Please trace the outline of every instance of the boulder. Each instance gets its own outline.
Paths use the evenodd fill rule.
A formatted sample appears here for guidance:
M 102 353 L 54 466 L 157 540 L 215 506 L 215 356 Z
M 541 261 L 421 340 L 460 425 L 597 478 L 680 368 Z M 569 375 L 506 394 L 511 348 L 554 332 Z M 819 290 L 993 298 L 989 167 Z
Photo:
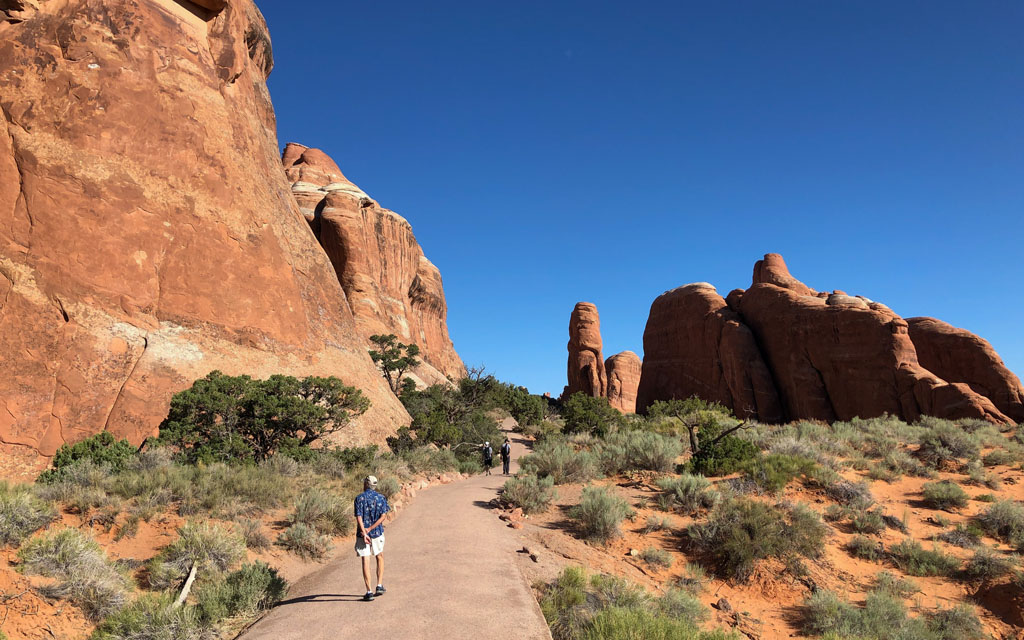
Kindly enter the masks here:
M 948 382 L 965 383 L 975 392 L 986 397 L 1004 414 L 1019 423 L 1024 422 L 1024 389 L 1019 378 L 1005 366 L 1000 357 L 988 342 L 972 333 L 936 319 L 927 317 L 907 318 L 910 339 L 914 345 L 920 365 Z
M 645 354 L 637 397 L 637 411 L 643 411 L 656 400 L 683 399 L 693 396 L 720 403 L 731 409 L 737 416 L 775 423 L 783 418 L 782 408 L 771 374 L 762 357 L 752 333 L 735 311 L 731 310 L 713 286 L 707 283 L 695 283 L 666 292 L 657 298 L 652 305 L 643 338 Z M 744 303 L 749 292 L 739 297 Z
M 764 259 L 756 261 L 753 269 L 752 284 L 772 284 L 792 291 L 800 295 L 816 296 L 821 295 L 801 282 L 791 275 L 783 257 L 776 253 L 764 254 Z
M 611 406 L 624 413 L 634 413 L 636 409 L 636 400 L 641 372 L 641 360 L 633 351 L 625 351 L 609 357 L 605 362 L 605 369 L 607 381 L 607 397 Z
M 282 159 L 296 202 L 330 260 L 347 298 L 359 332 L 366 339 L 375 334 L 395 334 L 401 342 L 417 344 L 421 350 L 421 358 L 430 368 L 419 367 L 416 372 L 428 384 L 465 376 L 465 367 L 454 348 L 446 324 L 447 308 L 440 271 L 425 256 L 407 221 L 396 213 L 382 207 L 343 175 L 335 162 L 321 150 L 290 143 L 285 148 Z
M 60 445 L 105 429 L 136 444 L 157 431 L 172 394 L 212 370 L 263 377 L 276 373 L 335 375 L 364 390 L 374 405 L 338 442 L 381 442 L 410 419 L 372 364 L 332 264 L 305 222 L 280 164 L 274 114 L 265 80 L 273 64 L 267 24 L 251 0 L 203 1 L 201 6 L 170 0 L 82 0 L 43 2 L 9 2 L 0 25 L 0 366 L 0 449 L 51 456 Z M 417 254 L 412 269 L 425 273 Z
M 569 331 L 567 376 L 569 381 L 562 396 L 568 397 L 578 392 L 584 393 L 593 397 L 606 397 L 607 381 L 601 349 L 602 345 L 598 312 L 594 304 L 587 302 L 579 302 L 575 306 L 570 318 Z

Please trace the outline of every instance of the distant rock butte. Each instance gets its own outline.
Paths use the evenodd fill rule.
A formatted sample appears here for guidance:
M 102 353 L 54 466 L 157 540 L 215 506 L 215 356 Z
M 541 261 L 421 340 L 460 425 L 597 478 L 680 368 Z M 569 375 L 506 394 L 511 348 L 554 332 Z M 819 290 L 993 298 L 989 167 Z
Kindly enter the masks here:
M 339 442 L 380 442 L 410 419 L 368 358 L 365 335 L 375 327 L 413 338 L 439 370 L 458 374 L 461 365 L 447 338 L 439 273 L 421 254 L 406 223 L 367 198 L 323 154 L 294 147 L 285 153 L 288 177 L 282 169 L 273 110 L 265 81 L 273 61 L 267 25 L 251 0 L 202 0 L 196 4 L 171 0 L 75 0 L 71 2 L 22 1 L 0 5 L 0 358 L 0 450 L 9 457 L 50 455 L 61 445 L 104 429 L 137 443 L 157 430 L 172 394 L 213 369 L 264 377 L 273 373 L 335 375 L 365 391 L 374 407 L 340 437 Z M 307 223 L 322 201 L 320 238 L 329 237 L 322 249 Z M 308 187 L 312 195 L 291 197 Z
M 383 208 L 344 176 L 333 160 L 322 151 L 291 142 L 285 148 L 282 159 L 296 202 L 334 267 L 355 319 L 358 331 L 366 338 L 375 334 L 395 334 L 403 342 L 417 344 L 421 350 L 421 358 L 435 370 L 432 375 L 426 367 L 417 370 L 426 382 L 439 382 L 448 377 L 455 379 L 465 376 L 465 368 L 450 339 L 446 322 L 447 308 L 440 272 L 425 256 L 406 220 L 392 211 Z
M 643 411 L 655 401 L 694 395 L 726 405 L 738 415 L 770 422 L 798 419 L 845 420 L 888 413 L 912 421 L 925 414 L 944 418 L 980 418 L 995 422 L 1011 422 L 1024 416 L 1024 391 L 1018 378 L 1008 370 L 988 343 L 966 331 L 929 318 L 902 319 L 883 304 L 838 290 L 818 293 L 792 276 L 780 254 L 768 254 L 755 265 L 750 289 L 731 291 L 726 301 L 707 282 L 688 285 L 663 294 L 652 305 L 644 336 L 644 357 L 636 409 Z
M 637 393 L 641 372 L 641 360 L 633 351 L 625 351 L 609 357 L 605 362 L 605 369 L 607 381 L 607 395 L 610 405 L 624 413 L 635 413 Z
M 593 397 L 606 397 L 607 381 L 602 354 L 602 344 L 599 315 L 595 305 L 588 302 L 578 302 L 570 316 L 567 373 L 568 383 L 564 393 L 565 397 L 581 392 Z

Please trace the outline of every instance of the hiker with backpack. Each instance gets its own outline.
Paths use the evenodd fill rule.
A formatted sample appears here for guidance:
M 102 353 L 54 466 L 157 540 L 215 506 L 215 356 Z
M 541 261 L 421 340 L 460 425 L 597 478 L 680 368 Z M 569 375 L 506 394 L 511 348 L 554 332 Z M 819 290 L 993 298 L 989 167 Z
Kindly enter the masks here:
M 505 440 L 500 449 L 500 454 L 502 461 L 504 475 L 509 475 L 510 469 L 511 453 L 510 440 L 506 436 Z
M 493 465 L 493 450 L 488 440 L 481 449 L 481 451 L 483 458 L 483 462 L 485 469 L 485 475 L 491 475 L 491 468 Z

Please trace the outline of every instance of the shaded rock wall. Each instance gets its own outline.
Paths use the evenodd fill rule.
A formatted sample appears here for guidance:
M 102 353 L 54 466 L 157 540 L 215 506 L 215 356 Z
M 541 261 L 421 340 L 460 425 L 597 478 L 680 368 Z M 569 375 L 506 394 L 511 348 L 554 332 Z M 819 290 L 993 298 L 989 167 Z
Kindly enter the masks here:
M 605 367 L 607 382 L 607 397 L 611 406 L 624 413 L 635 413 L 637 394 L 641 373 L 641 359 L 633 351 L 625 351 L 609 357 L 605 362 Z
M 371 364 L 331 262 L 303 219 L 281 167 L 273 111 L 265 82 L 273 61 L 266 25 L 251 0 L 190 2 L 167 0 L 68 0 L 59 2 L 23 2 L 0 23 L 0 307 L 0 442 L 49 456 L 62 443 L 105 429 L 138 443 L 159 425 L 171 395 L 212 369 L 263 376 L 275 373 L 334 374 L 366 390 L 374 406 L 342 439 L 380 441 L 409 418 Z
M 911 421 L 924 414 L 948 418 L 973 417 L 1007 423 L 1021 409 L 1024 396 L 1019 380 L 1005 368 L 989 344 L 970 333 L 930 319 L 904 320 L 883 304 L 840 291 L 816 292 L 792 276 L 780 254 L 769 254 L 755 264 L 750 289 L 732 291 L 725 301 L 706 282 L 685 286 L 662 295 L 653 303 L 644 336 L 644 358 L 637 407 L 641 412 L 654 401 L 695 395 L 727 405 L 738 415 L 771 422 L 788 419 L 846 420 L 889 413 Z
M 331 261 L 355 318 L 357 329 L 366 339 L 375 334 L 395 334 L 403 342 L 417 344 L 421 349 L 421 359 L 440 373 L 419 372 L 431 382 L 464 377 L 465 368 L 450 339 L 446 323 L 447 307 L 440 272 L 425 256 L 406 220 L 392 211 L 383 208 L 344 176 L 333 160 L 320 150 L 290 142 L 285 149 L 282 160 L 299 207 Z

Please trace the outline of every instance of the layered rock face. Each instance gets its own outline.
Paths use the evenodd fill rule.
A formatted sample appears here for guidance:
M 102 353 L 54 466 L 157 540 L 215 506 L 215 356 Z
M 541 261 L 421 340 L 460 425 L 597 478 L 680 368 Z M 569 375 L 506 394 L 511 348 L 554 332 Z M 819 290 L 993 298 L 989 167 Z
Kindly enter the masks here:
M 1019 378 L 1006 367 L 999 356 L 987 341 L 963 329 L 959 329 L 937 319 L 925 317 L 907 318 L 909 335 L 917 353 L 919 363 L 925 368 L 949 382 L 965 383 L 975 392 L 986 397 L 1002 412 L 1019 423 L 1024 422 L 1024 389 Z
M 750 330 L 709 283 L 695 283 L 672 290 L 658 297 L 652 305 L 643 338 L 645 355 L 637 398 L 637 408 L 645 408 L 657 400 L 695 396 L 726 405 L 739 417 L 757 417 L 766 421 L 779 421 L 782 417 L 780 402 L 772 378 Z
M 0 442 L 48 456 L 61 444 L 104 429 L 137 443 L 157 429 L 172 394 L 213 369 L 262 376 L 276 373 L 337 375 L 368 393 L 374 406 L 347 435 L 348 440 L 380 440 L 409 419 L 370 361 L 332 264 L 303 219 L 281 167 L 273 111 L 264 81 L 273 63 L 266 24 L 251 0 L 73 0 L 7 3 L 0 25 L 0 365 Z M 423 307 L 439 304 L 429 296 L 432 271 L 416 259 Z
M 447 309 L 440 272 L 425 256 L 406 220 L 392 211 L 383 208 L 344 176 L 333 160 L 320 150 L 290 142 L 285 149 L 282 160 L 296 200 L 303 215 L 330 259 L 354 315 L 358 330 L 366 339 L 375 334 L 395 334 L 402 342 L 418 344 L 422 359 L 437 371 L 433 374 L 420 370 L 420 374 L 431 382 L 464 377 L 465 368 L 449 337 L 446 321 Z
M 611 406 L 624 413 L 635 413 L 637 394 L 641 373 L 641 360 L 633 351 L 625 351 L 609 357 L 605 362 L 605 367 L 607 382 L 607 397 Z
M 564 398 L 579 392 L 595 397 L 605 397 L 607 392 L 607 379 L 602 356 L 602 343 L 598 311 L 594 304 L 586 302 L 579 302 L 575 306 L 570 318 L 569 331 L 567 374 L 568 382 L 564 394 Z
M 912 421 L 925 414 L 945 418 L 981 418 L 996 422 L 1009 422 L 1024 396 L 1018 379 L 1006 369 L 990 346 L 978 337 L 935 321 L 914 320 L 911 326 L 883 304 L 839 291 L 817 293 L 792 276 L 779 254 L 769 254 L 755 265 L 751 289 L 732 291 L 725 301 L 707 284 L 689 285 L 662 295 L 653 304 L 644 337 L 645 354 L 637 406 L 642 411 L 655 400 L 696 396 L 726 404 L 738 415 L 769 421 L 800 419 L 845 420 L 888 413 Z

